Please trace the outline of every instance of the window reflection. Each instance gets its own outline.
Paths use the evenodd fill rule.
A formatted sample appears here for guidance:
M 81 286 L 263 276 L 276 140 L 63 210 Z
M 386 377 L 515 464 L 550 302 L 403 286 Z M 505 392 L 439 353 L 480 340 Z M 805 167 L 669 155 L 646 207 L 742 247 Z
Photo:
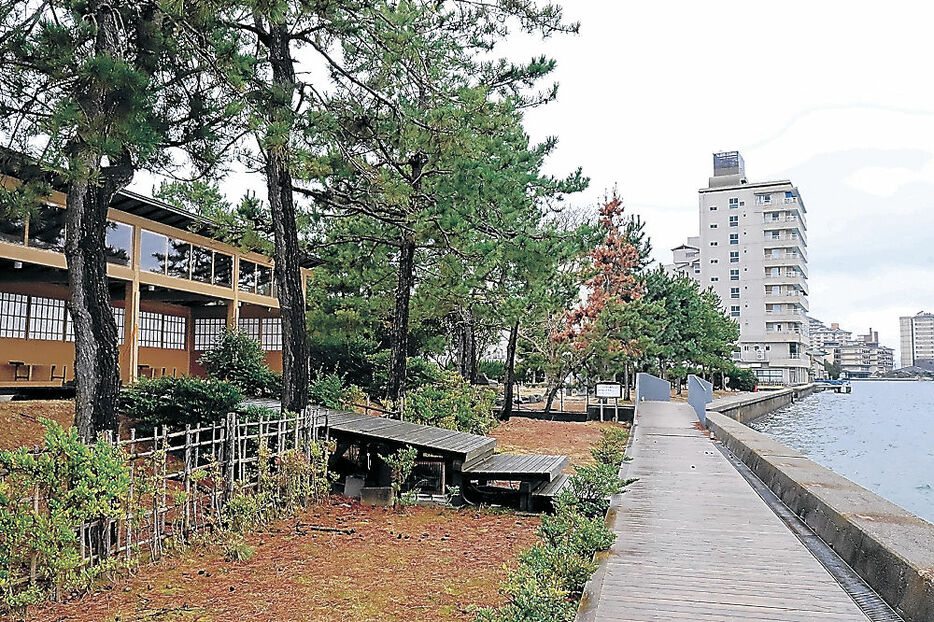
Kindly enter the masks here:
M 191 278 L 196 281 L 204 283 L 211 283 L 212 277 L 212 251 L 198 246 L 192 245 L 191 250 L 191 261 L 192 265 Z
M 272 295 L 272 268 L 266 266 L 258 265 L 257 268 L 257 294 L 269 296 Z
M 170 239 L 169 244 L 168 267 L 168 275 L 173 277 L 189 279 L 190 275 L 190 267 L 191 245 L 180 240 Z
M 24 245 L 25 233 L 25 221 L 21 219 L 0 218 L 0 241 Z
M 65 236 L 65 210 L 56 206 L 42 205 L 37 210 L 36 214 L 30 218 L 29 227 L 29 245 L 38 248 L 60 252 L 64 252 Z
M 256 289 L 256 264 L 250 261 L 240 260 L 239 265 L 239 287 L 240 291 L 255 293 Z
M 166 274 L 167 237 L 147 230 L 141 230 L 141 238 L 140 269 L 144 271 Z
M 231 288 L 232 282 L 232 257 L 215 251 L 214 256 L 214 274 L 213 281 L 215 285 Z
M 130 259 L 132 255 L 132 242 L 133 230 L 131 226 L 126 224 L 112 221 L 108 221 L 107 225 L 105 254 L 108 262 L 126 266 L 130 266 Z

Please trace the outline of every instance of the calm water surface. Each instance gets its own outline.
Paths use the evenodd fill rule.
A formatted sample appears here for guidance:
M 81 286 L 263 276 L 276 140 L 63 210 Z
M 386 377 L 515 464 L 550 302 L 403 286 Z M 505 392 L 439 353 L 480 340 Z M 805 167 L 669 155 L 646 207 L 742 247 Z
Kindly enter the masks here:
M 888 382 L 858 381 L 852 383 L 852 394 L 836 394 L 826 390 L 751 422 L 750 426 L 801 452 L 813 460 L 882 496 L 930 522 L 934 522 L 934 382 Z

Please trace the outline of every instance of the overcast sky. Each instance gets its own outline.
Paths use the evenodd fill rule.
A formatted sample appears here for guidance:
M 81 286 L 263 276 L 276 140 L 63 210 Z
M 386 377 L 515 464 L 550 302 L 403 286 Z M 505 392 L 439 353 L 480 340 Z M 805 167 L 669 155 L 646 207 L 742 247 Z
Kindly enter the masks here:
M 581 35 L 547 40 L 545 50 L 558 60 L 559 100 L 530 114 L 528 127 L 534 138 L 554 134 L 561 139 L 551 166 L 556 173 L 580 165 L 593 181 L 588 201 L 593 201 L 616 182 L 628 208 L 646 218 L 658 261 L 671 262 L 670 249 L 698 231 L 697 193 L 712 173 L 712 151 L 738 149 L 744 157 L 750 181 L 790 178 L 799 188 L 808 211 L 811 316 L 859 333 L 878 329 L 882 343 L 898 349 L 898 316 L 934 309 L 934 88 L 929 72 L 934 53 L 931 8 L 920 2 L 859 3 L 855 2 L 617 2 L 578 0 L 563 3 L 568 16 L 581 22 Z
M 827 323 L 835 321 L 856 334 L 878 329 L 883 344 L 898 348 L 898 316 L 934 308 L 934 91 L 929 67 L 934 56 L 933 9 L 920 2 L 861 3 L 857 2 L 625 2 L 601 0 L 565 1 L 567 17 L 581 22 L 580 36 L 537 40 L 517 36 L 508 43 L 511 56 L 524 57 L 543 52 L 558 60 L 559 101 L 530 113 L 527 126 L 534 139 L 558 135 L 559 149 L 549 164 L 551 172 L 563 173 L 580 166 L 592 180 L 590 192 L 574 201 L 593 205 L 615 183 L 630 210 L 643 215 L 654 243 L 656 260 L 671 262 L 670 249 L 698 231 L 697 191 L 712 173 L 712 151 L 740 149 L 750 181 L 789 178 L 798 186 L 808 210 L 811 314 Z M 143 176 L 136 185 L 149 191 L 153 182 Z

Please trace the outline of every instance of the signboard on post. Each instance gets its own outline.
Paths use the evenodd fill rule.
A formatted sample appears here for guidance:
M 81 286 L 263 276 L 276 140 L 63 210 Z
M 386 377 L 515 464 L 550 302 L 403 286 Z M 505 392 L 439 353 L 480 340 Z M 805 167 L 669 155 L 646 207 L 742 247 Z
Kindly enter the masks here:
M 600 382 L 595 385 L 595 393 L 596 397 L 601 398 L 618 399 L 622 397 L 622 388 L 621 384 L 613 382 Z

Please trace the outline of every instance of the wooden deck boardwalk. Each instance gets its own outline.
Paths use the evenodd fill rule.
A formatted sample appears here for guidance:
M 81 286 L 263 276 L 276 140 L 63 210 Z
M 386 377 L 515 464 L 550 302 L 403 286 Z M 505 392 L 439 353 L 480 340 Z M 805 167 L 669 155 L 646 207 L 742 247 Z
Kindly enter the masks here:
M 697 426 L 696 414 L 687 403 L 642 402 L 631 450 L 633 461 L 626 466 L 626 478 L 638 478 L 611 511 L 612 528 L 619 536 L 590 585 L 578 618 L 579 622 L 692 620 L 697 621 L 864 621 L 868 619 L 844 590 L 765 503 Z

